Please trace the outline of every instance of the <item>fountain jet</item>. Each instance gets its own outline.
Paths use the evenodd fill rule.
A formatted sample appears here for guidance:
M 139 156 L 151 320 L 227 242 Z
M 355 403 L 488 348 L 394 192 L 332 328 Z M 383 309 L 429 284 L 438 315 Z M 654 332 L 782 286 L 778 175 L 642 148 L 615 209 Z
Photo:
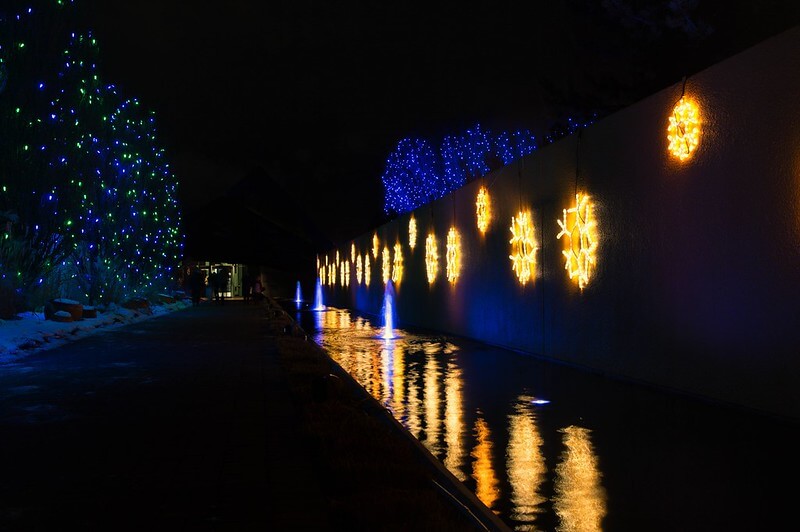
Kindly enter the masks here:
M 394 329 L 396 318 L 394 301 L 395 295 L 393 283 L 390 279 L 386 285 L 384 296 L 382 312 L 383 328 L 381 336 L 384 340 L 390 340 L 395 338 Z
M 316 283 L 314 305 L 313 310 L 318 311 L 324 310 L 326 308 L 323 304 L 322 292 L 320 279 L 318 277 Z

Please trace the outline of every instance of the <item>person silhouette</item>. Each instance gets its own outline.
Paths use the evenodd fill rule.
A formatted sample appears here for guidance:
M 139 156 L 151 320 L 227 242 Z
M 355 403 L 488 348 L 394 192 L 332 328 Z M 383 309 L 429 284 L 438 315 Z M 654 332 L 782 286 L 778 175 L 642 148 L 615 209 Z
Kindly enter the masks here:
M 227 267 L 223 267 L 217 272 L 218 278 L 218 300 L 220 305 L 224 305 L 226 294 L 228 291 L 228 285 L 230 276 Z
M 197 306 L 200 304 L 200 300 L 205 289 L 205 277 L 200 269 L 195 266 L 191 271 L 189 278 L 189 285 L 191 293 L 192 303 L 193 306 Z
M 253 284 L 253 280 L 251 275 L 248 273 L 243 276 L 243 298 L 245 303 L 250 303 L 252 296 Z

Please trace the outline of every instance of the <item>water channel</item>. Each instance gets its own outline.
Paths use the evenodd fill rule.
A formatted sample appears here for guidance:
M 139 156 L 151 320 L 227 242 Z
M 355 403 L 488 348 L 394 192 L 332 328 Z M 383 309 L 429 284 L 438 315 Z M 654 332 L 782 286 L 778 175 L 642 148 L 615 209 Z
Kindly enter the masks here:
M 800 428 L 794 424 L 601 376 L 531 356 L 447 336 L 397 329 L 388 341 L 375 318 L 336 308 L 313 311 L 304 306 L 294 314 L 304 330 L 388 410 L 488 507 L 515 530 L 610 531 L 766 530 L 794 520 L 799 463 Z

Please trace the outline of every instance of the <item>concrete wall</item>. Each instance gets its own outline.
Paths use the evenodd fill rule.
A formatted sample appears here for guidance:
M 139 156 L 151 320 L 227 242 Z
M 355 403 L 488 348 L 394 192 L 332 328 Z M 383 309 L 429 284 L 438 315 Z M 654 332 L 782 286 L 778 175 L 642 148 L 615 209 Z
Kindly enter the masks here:
M 414 212 L 421 233 L 415 250 L 408 249 L 408 213 L 377 229 L 382 244 L 402 241 L 406 273 L 396 292 L 399 324 L 443 331 L 581 366 L 607 374 L 800 420 L 800 67 L 800 29 L 796 28 L 687 79 L 685 93 L 700 104 L 704 122 L 699 150 L 689 162 L 680 164 L 666 152 L 667 119 L 681 94 L 680 82 L 585 129 L 580 136 L 566 138 Z M 557 221 L 574 200 L 576 187 L 594 198 L 600 239 L 597 270 L 590 284 L 582 291 L 565 274 Z M 539 247 L 536 282 L 521 287 L 513 274 L 509 257 L 510 223 L 520 204 L 533 210 Z M 459 281 L 451 286 L 442 273 L 431 288 L 425 277 L 425 235 L 433 229 L 440 244 L 440 269 L 444 270 L 444 245 L 448 228 L 454 222 L 462 234 L 463 268 Z M 378 314 L 384 288 L 374 258 L 371 286 L 356 285 L 354 273 L 349 288 L 325 286 L 326 302 Z M 489 186 L 495 214 L 485 237 L 475 227 L 475 199 L 480 184 Z M 354 240 L 360 253 L 371 249 L 371 233 Z M 341 257 L 350 257 L 350 241 L 340 246 Z

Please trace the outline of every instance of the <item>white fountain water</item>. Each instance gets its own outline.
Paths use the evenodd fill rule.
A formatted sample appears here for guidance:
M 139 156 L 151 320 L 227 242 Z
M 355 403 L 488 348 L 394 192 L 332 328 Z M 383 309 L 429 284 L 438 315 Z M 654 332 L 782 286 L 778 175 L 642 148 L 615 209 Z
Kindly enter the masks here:
M 394 295 L 395 295 L 392 281 L 390 280 L 387 284 L 385 289 L 382 312 L 383 324 L 383 330 L 380 337 L 386 340 L 390 340 L 396 338 L 394 329 L 395 321 L 395 312 Z
M 295 302 L 299 305 L 302 301 L 302 296 L 301 285 L 300 281 L 297 281 L 296 290 L 296 297 Z
M 325 309 L 323 302 L 322 292 L 320 279 L 318 277 L 316 283 L 314 305 L 313 310 L 320 311 Z

